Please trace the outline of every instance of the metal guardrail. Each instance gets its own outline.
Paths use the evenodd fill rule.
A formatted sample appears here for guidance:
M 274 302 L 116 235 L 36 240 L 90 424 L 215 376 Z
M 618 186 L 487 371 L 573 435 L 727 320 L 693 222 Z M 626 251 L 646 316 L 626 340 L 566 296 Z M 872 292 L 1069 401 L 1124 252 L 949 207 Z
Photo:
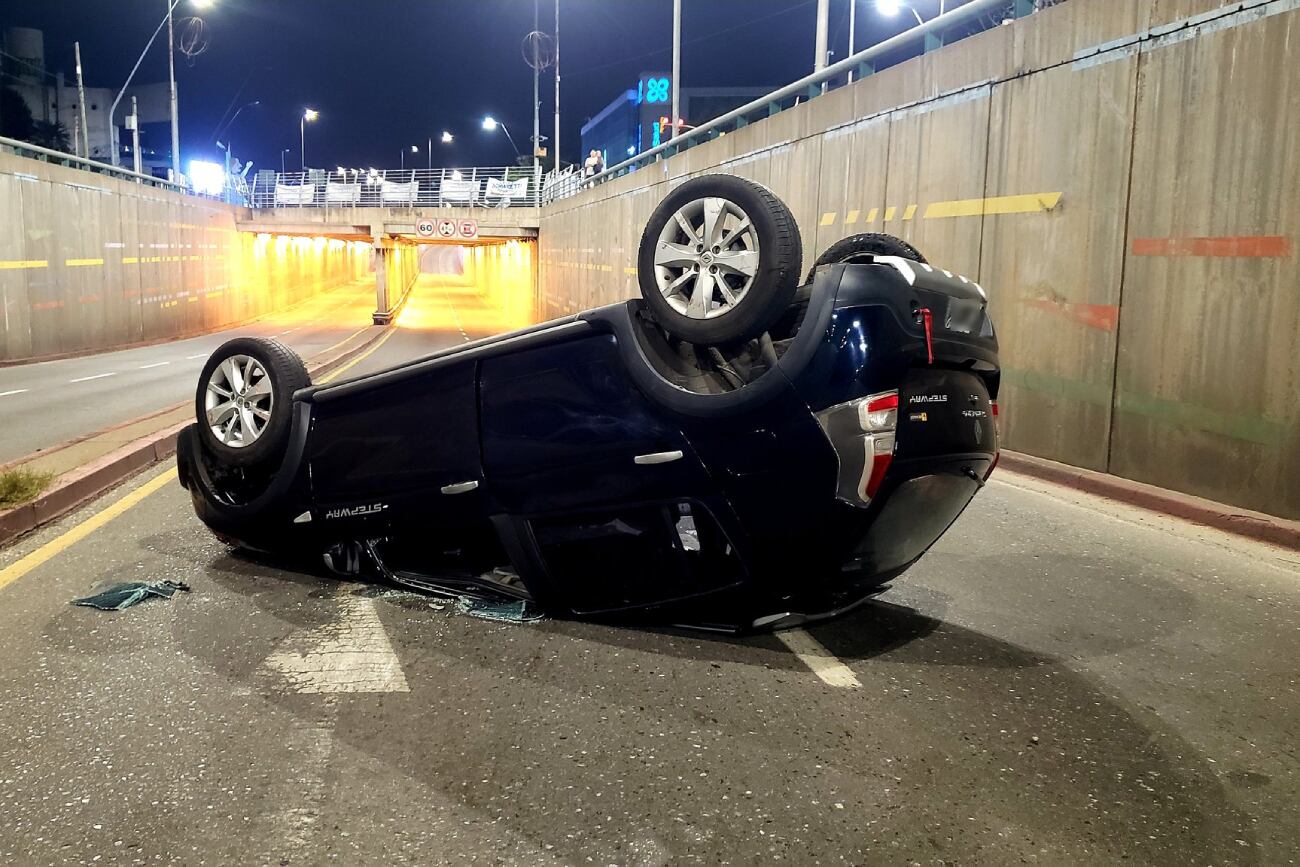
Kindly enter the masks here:
M 313 207 L 377 207 L 400 208 L 427 207 L 471 207 L 486 208 L 537 207 L 538 199 L 532 169 L 516 167 L 472 167 L 468 168 L 376 170 L 345 169 L 341 171 L 309 170 L 302 172 L 261 171 L 254 176 L 249 201 L 254 208 Z
M 1053 3 L 1042 0 L 970 0 L 965 4 L 856 53 L 701 125 L 679 132 L 677 136 L 593 175 L 583 176 L 578 173 L 549 173 L 543 181 L 543 200 L 548 203 L 574 194 L 580 190 L 626 174 L 746 125 L 755 120 L 771 116 L 821 95 L 851 73 L 864 77 L 876 71 L 875 61 L 914 44 L 995 11 L 1021 17 Z
M 183 185 L 123 168 L 6 137 L 0 137 L 0 150 L 55 164 L 83 169 L 97 173 L 109 175 L 147 185 L 179 192 L 189 192 Z

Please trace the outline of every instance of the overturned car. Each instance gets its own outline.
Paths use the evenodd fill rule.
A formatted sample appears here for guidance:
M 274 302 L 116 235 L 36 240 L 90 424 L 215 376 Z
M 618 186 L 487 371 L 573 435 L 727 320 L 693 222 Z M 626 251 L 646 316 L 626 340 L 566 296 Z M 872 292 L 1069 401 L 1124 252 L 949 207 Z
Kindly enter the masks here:
M 637 617 L 730 630 L 789 624 L 844 611 L 915 563 L 964 510 L 997 464 L 998 348 L 981 286 L 927 264 L 918 251 L 888 235 L 857 235 L 830 247 L 803 282 L 799 234 L 789 209 L 766 188 L 738 177 L 712 175 L 682 183 L 657 207 L 643 234 L 637 265 L 642 297 L 467 344 L 346 381 L 313 386 L 298 356 L 274 341 L 242 338 L 226 342 L 206 363 L 196 393 L 197 420 L 177 442 L 180 477 L 202 522 L 230 543 L 342 574 L 439 591 L 471 587 L 532 600 L 559 617 Z

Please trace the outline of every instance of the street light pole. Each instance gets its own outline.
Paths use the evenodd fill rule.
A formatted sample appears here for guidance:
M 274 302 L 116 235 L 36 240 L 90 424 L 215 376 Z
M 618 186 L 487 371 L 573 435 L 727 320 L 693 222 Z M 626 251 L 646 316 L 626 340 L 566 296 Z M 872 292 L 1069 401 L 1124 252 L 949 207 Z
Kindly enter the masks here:
M 286 170 L 285 159 L 287 154 L 290 150 L 289 148 L 285 148 L 280 151 L 281 161 L 282 165 L 281 174 L 285 174 Z
M 679 98 L 680 80 L 681 44 L 681 0 L 674 0 L 673 7 L 673 29 L 672 72 L 671 133 L 670 138 L 675 138 L 678 133 L 678 120 L 680 116 L 680 103 Z
M 169 65 L 172 162 L 174 176 L 173 181 L 178 180 L 181 174 L 181 164 L 179 146 L 178 102 L 174 63 L 174 42 L 173 11 L 177 2 L 171 2 L 168 6 L 166 19 L 168 30 L 168 55 Z
M 74 43 L 78 92 L 78 101 L 81 129 L 81 136 L 85 152 L 80 155 L 90 158 L 89 131 L 87 120 L 84 84 L 79 41 Z
M 558 175 L 561 166 L 560 149 L 560 83 L 561 79 L 560 72 L 560 0 L 555 0 L 555 51 L 554 98 L 554 124 L 552 144 L 555 150 L 555 169 Z
M 858 0 L 849 0 L 849 22 L 848 45 L 847 56 L 852 56 L 854 53 L 856 22 L 856 8 Z M 847 81 L 850 83 L 854 80 L 853 69 L 847 73 Z
M 538 154 L 540 142 L 540 100 L 539 95 L 540 63 L 538 62 L 539 36 L 534 36 L 534 53 L 531 64 L 533 68 L 533 125 L 532 146 L 533 180 L 534 194 L 540 197 L 541 174 L 540 162 Z M 534 0 L 534 22 L 533 33 L 538 35 L 539 19 L 539 0 Z
M 818 0 L 817 9 L 814 68 L 814 73 L 818 72 L 826 66 L 828 37 L 829 5 L 829 0 Z
M 318 111 L 307 107 L 304 111 L 300 119 L 300 135 L 301 157 L 301 171 L 306 172 L 305 155 L 305 123 L 309 121 L 315 121 L 318 116 Z

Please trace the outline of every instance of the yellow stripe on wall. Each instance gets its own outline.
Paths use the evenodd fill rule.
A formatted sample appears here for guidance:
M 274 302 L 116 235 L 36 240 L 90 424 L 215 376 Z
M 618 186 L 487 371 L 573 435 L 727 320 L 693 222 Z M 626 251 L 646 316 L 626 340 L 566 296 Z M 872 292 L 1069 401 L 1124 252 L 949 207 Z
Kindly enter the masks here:
M 937 202 L 928 206 L 923 219 L 949 218 L 975 216 L 1040 212 L 1053 210 L 1062 198 L 1063 192 L 1050 192 L 998 197 Z
M 826 212 L 821 215 L 820 226 L 830 226 L 834 224 L 836 216 L 836 212 Z
M 85 258 L 81 259 L 65 259 L 64 265 L 71 267 L 94 266 L 103 265 L 104 261 L 102 258 Z
M 43 268 L 48 267 L 48 260 L 0 260 L 0 270 L 9 270 L 26 269 Z

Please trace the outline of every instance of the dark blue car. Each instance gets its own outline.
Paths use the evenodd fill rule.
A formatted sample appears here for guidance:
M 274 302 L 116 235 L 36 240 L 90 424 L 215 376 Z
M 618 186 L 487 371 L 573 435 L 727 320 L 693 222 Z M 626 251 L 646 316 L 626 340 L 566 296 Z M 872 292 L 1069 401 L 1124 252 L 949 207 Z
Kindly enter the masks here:
M 704 176 L 678 186 L 653 215 L 643 237 L 638 268 L 642 297 L 437 353 L 353 380 L 312 387 L 300 359 L 274 340 L 237 339 L 218 349 L 204 369 L 196 396 L 198 419 L 178 442 L 179 475 L 204 523 L 232 543 L 352 575 L 441 591 L 472 586 L 532 600 L 559 617 L 636 616 L 731 630 L 792 623 L 850 608 L 916 561 L 963 511 L 997 464 L 998 348 L 981 286 L 931 266 L 906 243 L 880 234 L 849 237 L 826 252 L 802 284 L 798 234 L 787 208 L 764 187 L 730 176 Z

